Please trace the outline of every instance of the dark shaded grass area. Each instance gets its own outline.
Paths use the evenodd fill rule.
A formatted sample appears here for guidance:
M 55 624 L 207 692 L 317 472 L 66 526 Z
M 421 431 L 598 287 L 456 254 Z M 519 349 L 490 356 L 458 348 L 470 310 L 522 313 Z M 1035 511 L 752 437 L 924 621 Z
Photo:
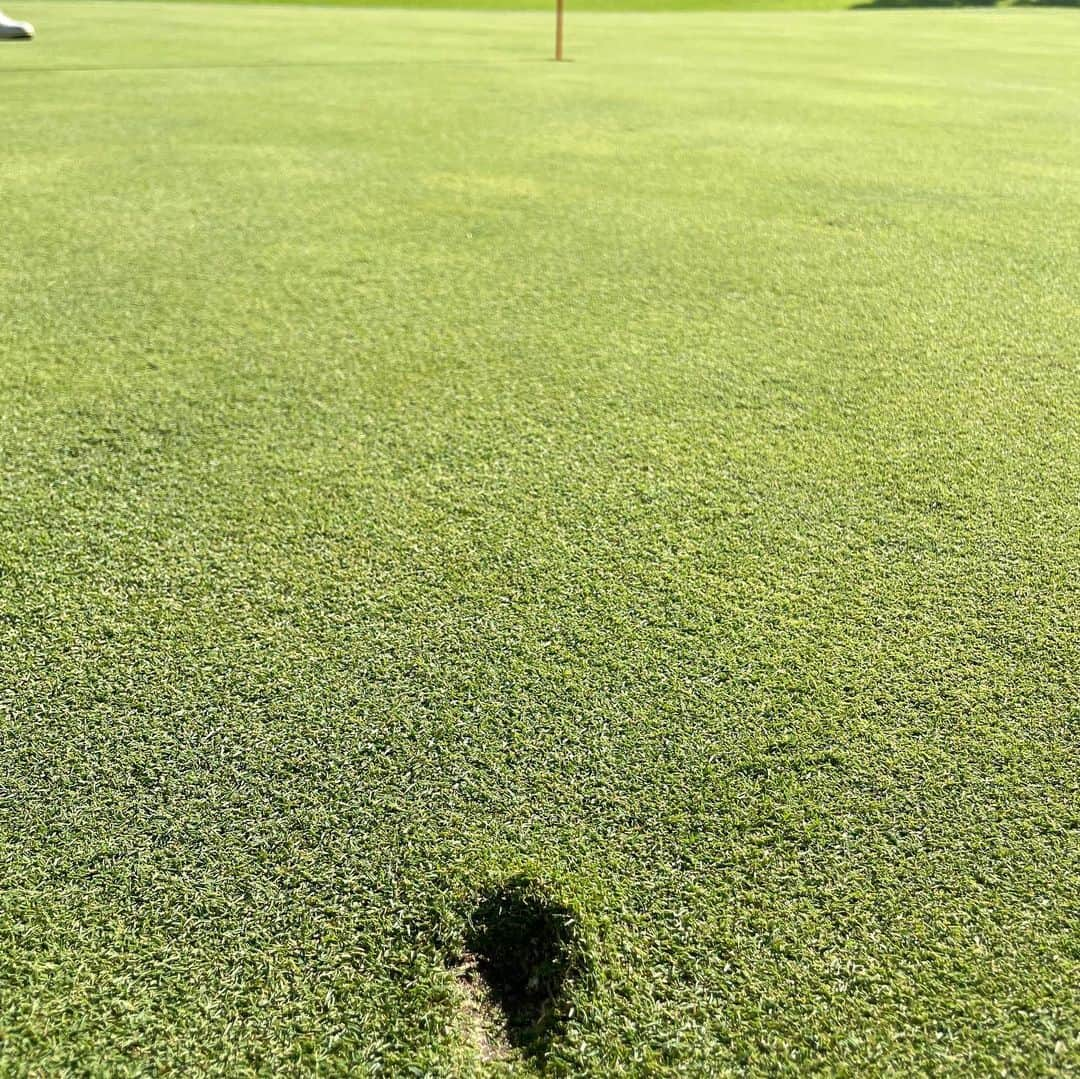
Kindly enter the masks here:
M 464 941 L 468 956 L 474 957 L 491 999 L 501 1015 L 510 1042 L 538 1061 L 546 1060 L 554 1044 L 565 1032 L 570 988 L 588 976 L 589 960 L 576 926 L 582 919 L 572 908 L 552 898 L 541 886 L 520 875 L 484 895 L 469 916 Z

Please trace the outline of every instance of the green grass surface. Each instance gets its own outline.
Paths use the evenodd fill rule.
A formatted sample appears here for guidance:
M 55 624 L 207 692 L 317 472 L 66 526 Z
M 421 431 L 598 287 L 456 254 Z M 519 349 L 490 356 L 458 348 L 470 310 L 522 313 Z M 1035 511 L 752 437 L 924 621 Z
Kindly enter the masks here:
M 1066 8 L 1080 6 L 1080 0 L 566 0 L 568 12 L 640 13 L 645 12 L 676 13 L 727 11 L 832 11 L 846 9 L 964 8 L 1024 7 Z M 219 3 L 285 4 L 292 6 L 392 8 L 405 9 L 451 9 L 521 11 L 554 10 L 554 0 L 397 0 L 396 4 L 388 0 L 210 0 Z
M 1077 746 L 1080 582 L 1080 25 L 1067 13 L 575 17 L 566 65 L 548 64 L 549 17 L 37 2 L 18 8 L 42 30 L 34 45 L 0 47 L 0 252 L 0 1072 L 7 1075 L 529 1074 L 544 1062 L 517 1049 L 500 1061 L 496 1006 L 453 968 L 522 925 L 543 925 L 557 946 L 542 985 L 558 992 L 545 1057 L 553 1074 L 1069 1075 L 1080 1069 Z
M 572 14 L 583 12 L 628 13 L 656 12 L 667 13 L 730 11 L 831 11 L 847 9 L 894 9 L 1028 7 L 1067 8 L 1080 6 L 1080 0 L 566 0 L 567 10 Z M 407 9 L 451 9 L 521 11 L 554 10 L 554 0 L 397 0 L 396 4 L 388 0 L 209 0 L 218 3 L 286 4 L 294 6 L 390 8 Z
M 625 13 L 657 12 L 678 13 L 724 11 L 787 11 L 838 10 L 853 6 L 876 6 L 873 0 L 867 3 L 862 0 L 567 0 L 567 10 L 574 14 L 582 12 Z M 399 0 L 396 4 L 386 0 L 212 0 L 219 3 L 283 4 L 293 6 L 423 9 L 457 9 L 525 12 L 554 10 L 554 0 L 438 0 Z M 907 6 L 906 0 L 877 0 L 887 6 Z M 952 6 L 952 0 L 941 0 L 941 6 Z M 917 0 L 915 6 L 923 6 L 922 0 Z M 963 0 L 959 0 L 957 6 L 963 6 Z M 932 7 L 936 0 L 929 0 Z
M 1028 7 L 1067 8 L 1080 6 L 1080 0 L 566 0 L 567 10 L 572 15 L 582 12 L 629 13 L 676 13 L 730 11 L 750 12 L 787 11 L 831 11 L 847 9 L 894 9 Z M 554 11 L 554 0 L 397 0 L 396 4 L 387 0 L 209 0 L 218 3 L 283 4 L 297 6 L 417 9 L 453 9 L 515 11 Z

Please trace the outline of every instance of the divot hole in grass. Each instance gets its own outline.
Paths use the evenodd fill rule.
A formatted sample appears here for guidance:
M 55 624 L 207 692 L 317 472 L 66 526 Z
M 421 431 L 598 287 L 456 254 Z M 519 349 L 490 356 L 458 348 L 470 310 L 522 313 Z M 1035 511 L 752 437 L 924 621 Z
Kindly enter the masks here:
M 567 1016 L 567 992 L 573 979 L 584 969 L 584 957 L 573 909 L 550 898 L 537 883 L 521 877 L 512 879 L 480 899 L 470 917 L 465 937 L 466 954 L 461 966 L 468 1007 L 482 1014 L 477 1031 L 484 1031 L 478 1039 L 483 1055 L 500 1057 L 514 1047 L 529 1056 L 542 1059 L 561 1032 Z

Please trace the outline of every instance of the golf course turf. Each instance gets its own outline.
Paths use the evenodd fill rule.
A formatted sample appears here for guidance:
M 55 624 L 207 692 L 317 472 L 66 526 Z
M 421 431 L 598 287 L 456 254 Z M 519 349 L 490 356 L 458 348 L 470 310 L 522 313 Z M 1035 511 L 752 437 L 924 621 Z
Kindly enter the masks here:
M 9 0 L 9 13 L 37 24 L 39 40 L 0 52 L 0 1075 L 184 1075 L 1075 1075 L 1080 1067 L 1080 677 L 1080 14 L 1064 11 L 571 15 L 565 65 L 550 64 L 551 14 Z

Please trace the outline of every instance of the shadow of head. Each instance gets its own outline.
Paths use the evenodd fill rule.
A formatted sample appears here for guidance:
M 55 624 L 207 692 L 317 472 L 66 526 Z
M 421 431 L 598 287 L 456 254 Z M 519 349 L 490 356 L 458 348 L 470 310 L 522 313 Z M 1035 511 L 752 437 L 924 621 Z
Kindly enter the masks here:
M 565 995 L 572 979 L 583 971 L 584 961 L 573 910 L 552 900 L 535 882 L 520 877 L 512 879 L 482 898 L 471 915 L 465 941 L 492 1002 L 501 1011 L 510 1043 L 530 1055 L 543 1056 L 565 1021 Z

